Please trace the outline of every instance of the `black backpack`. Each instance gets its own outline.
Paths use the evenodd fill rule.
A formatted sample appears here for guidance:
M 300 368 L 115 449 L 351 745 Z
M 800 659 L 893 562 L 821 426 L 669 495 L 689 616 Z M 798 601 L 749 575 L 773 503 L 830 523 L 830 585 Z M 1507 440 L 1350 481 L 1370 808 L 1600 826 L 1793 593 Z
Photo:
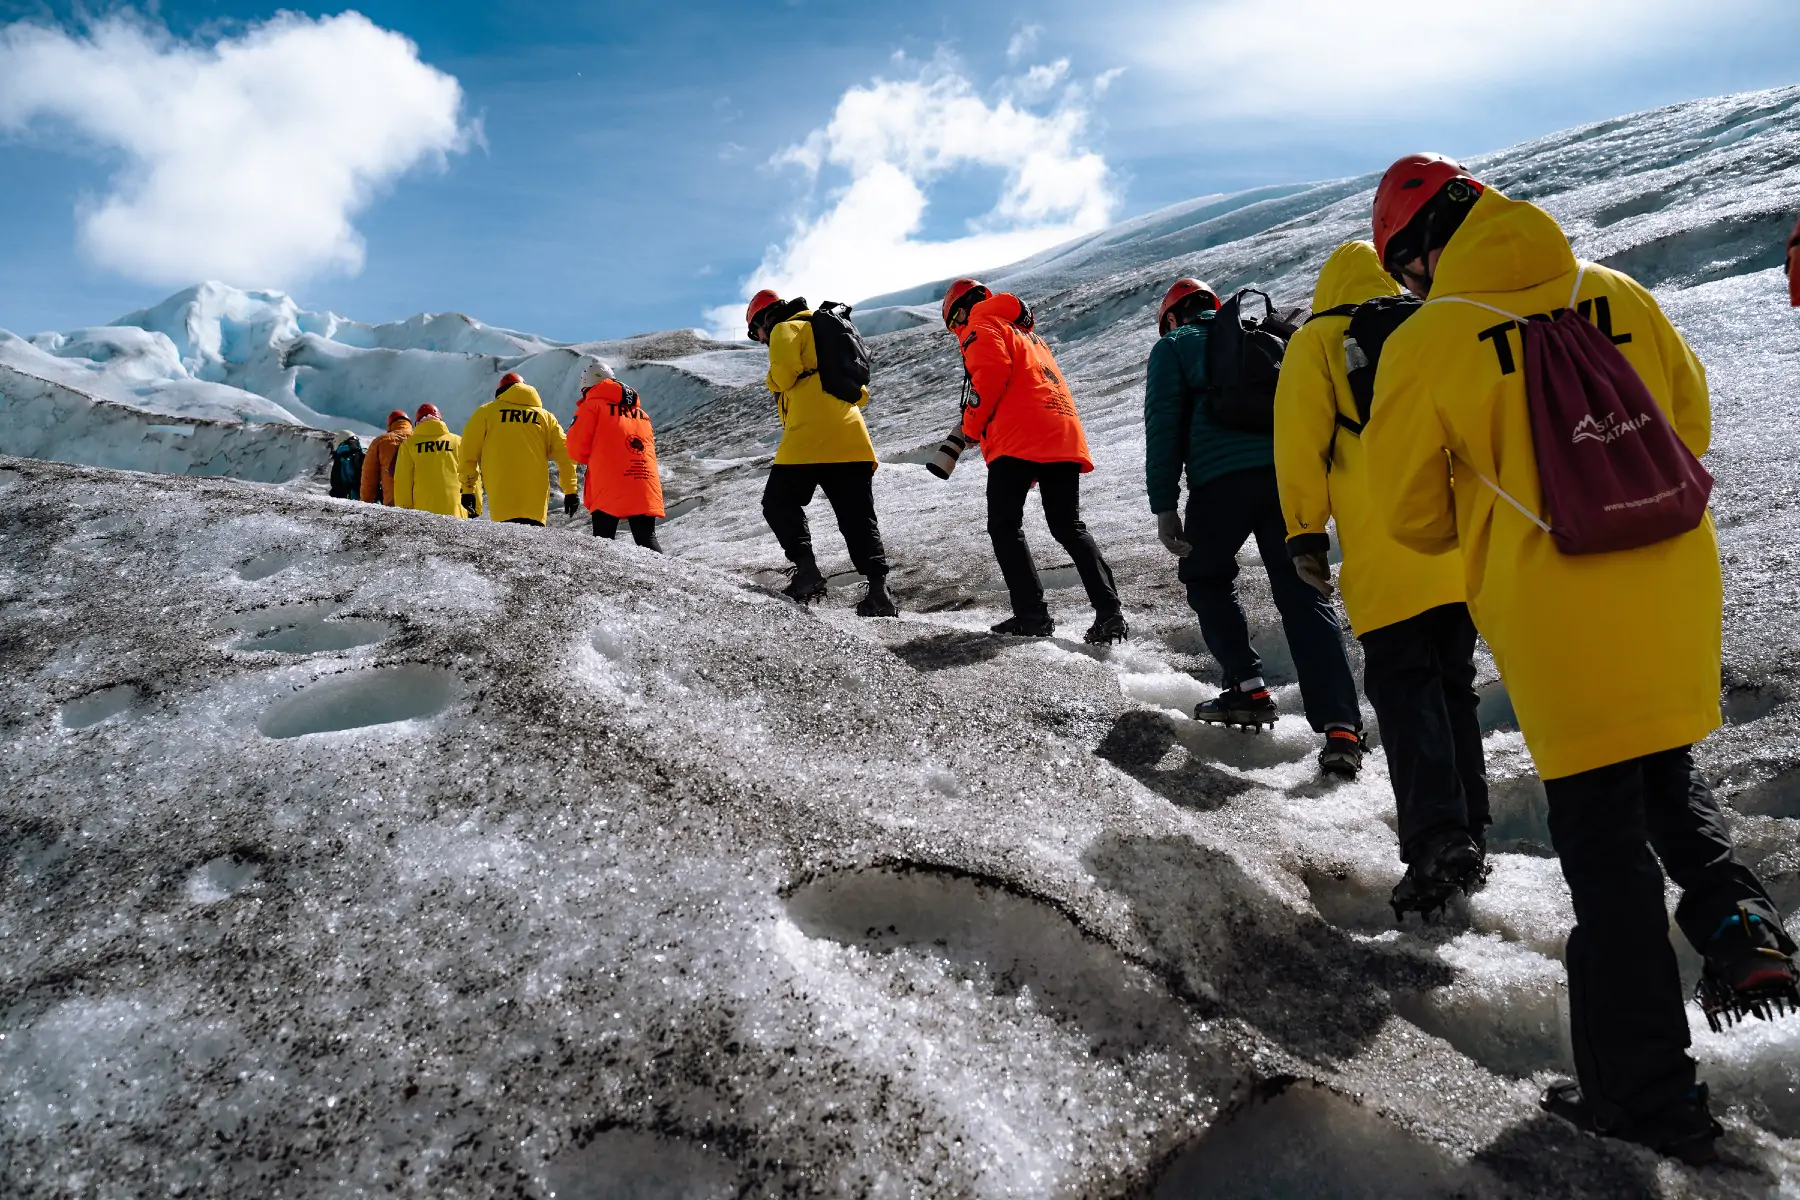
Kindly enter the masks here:
M 1272 436 L 1274 425 L 1274 399 L 1286 346 L 1297 327 L 1277 316 L 1267 293 L 1244 288 L 1221 305 L 1211 324 L 1207 348 L 1207 413 L 1214 423 L 1225 428 Z M 1260 318 L 1246 318 L 1242 311 L 1246 297 L 1259 296 L 1264 300 L 1265 314 Z
M 1352 420 L 1340 411 L 1337 417 L 1337 426 L 1359 436 L 1370 417 L 1380 354 L 1388 338 L 1421 307 L 1423 302 L 1410 294 L 1374 298 L 1360 304 L 1343 305 L 1315 314 L 1312 319 L 1325 316 L 1349 316 L 1350 321 L 1344 340 L 1347 374 L 1358 418 Z
M 862 336 L 851 320 L 852 306 L 834 302 L 824 302 L 812 311 L 810 323 L 813 330 L 820 383 L 825 392 L 847 403 L 858 403 L 871 378 L 871 356 Z
M 359 493 L 361 476 L 365 455 L 359 439 L 350 434 L 332 450 L 330 485 L 330 496 L 334 498 L 355 498 Z

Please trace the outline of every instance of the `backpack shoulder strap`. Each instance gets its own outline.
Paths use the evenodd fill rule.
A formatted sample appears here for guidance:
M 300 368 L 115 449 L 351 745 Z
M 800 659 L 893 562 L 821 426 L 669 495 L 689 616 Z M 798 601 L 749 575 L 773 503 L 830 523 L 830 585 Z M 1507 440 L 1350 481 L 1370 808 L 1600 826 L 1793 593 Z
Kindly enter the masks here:
M 1313 313 L 1307 319 L 1305 324 L 1309 324 L 1313 321 L 1325 317 L 1352 317 L 1361 305 L 1354 303 L 1348 303 L 1335 306 L 1329 309 Z

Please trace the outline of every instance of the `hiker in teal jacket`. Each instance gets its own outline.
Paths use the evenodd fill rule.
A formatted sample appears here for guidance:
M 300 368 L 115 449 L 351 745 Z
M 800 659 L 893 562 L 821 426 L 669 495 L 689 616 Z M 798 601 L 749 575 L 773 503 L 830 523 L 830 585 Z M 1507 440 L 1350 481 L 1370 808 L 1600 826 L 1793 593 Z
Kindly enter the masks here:
M 1327 596 L 1301 579 L 1287 550 L 1285 520 L 1278 496 L 1272 436 L 1222 427 L 1210 418 L 1206 403 L 1208 341 L 1220 302 L 1213 290 L 1196 280 L 1182 279 L 1168 290 L 1159 317 L 1160 337 L 1148 361 L 1145 398 L 1146 486 L 1162 544 L 1180 559 L 1179 573 L 1209 649 L 1222 669 L 1224 692 L 1196 708 L 1196 720 L 1251 727 L 1274 724 L 1278 707 L 1267 686 L 1236 589 L 1237 553 L 1252 535 L 1256 539 L 1296 666 L 1306 716 L 1315 731 L 1326 734 L 1321 769 L 1340 775 L 1356 775 L 1363 755 L 1360 711 L 1335 612 Z M 1188 491 L 1185 521 L 1181 515 L 1180 493 L 1184 468 Z

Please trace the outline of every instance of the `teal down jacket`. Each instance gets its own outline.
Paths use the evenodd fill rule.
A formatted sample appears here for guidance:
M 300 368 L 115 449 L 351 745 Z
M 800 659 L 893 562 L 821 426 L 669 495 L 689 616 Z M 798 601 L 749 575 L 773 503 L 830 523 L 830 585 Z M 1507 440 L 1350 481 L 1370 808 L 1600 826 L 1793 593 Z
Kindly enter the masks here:
M 1242 470 L 1274 467 L 1273 437 L 1220 427 L 1209 418 L 1203 392 L 1207 382 L 1206 355 L 1211 314 L 1205 314 L 1201 324 L 1181 326 L 1159 339 L 1152 351 L 1147 369 L 1145 398 L 1146 484 L 1152 513 L 1179 509 L 1181 471 L 1185 465 L 1189 492 L 1217 477 Z

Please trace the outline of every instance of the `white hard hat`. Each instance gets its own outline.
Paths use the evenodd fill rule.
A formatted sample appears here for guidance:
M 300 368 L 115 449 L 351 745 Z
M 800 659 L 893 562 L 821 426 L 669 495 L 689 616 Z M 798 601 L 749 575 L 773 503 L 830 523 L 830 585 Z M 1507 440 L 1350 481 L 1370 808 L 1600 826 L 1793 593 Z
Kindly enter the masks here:
M 612 373 L 607 365 L 602 361 L 595 358 L 585 364 L 581 378 L 581 389 L 585 391 L 597 384 L 613 377 Z

